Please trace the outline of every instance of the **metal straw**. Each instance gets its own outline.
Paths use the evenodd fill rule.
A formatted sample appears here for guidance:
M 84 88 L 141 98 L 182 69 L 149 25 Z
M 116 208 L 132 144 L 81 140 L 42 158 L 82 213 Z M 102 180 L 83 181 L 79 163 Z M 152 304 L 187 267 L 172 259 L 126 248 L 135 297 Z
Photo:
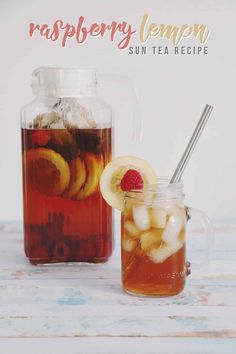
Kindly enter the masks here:
M 204 129 L 206 125 L 211 113 L 213 109 L 213 106 L 207 104 L 205 107 L 200 119 L 189 142 L 185 150 L 183 155 L 180 160 L 174 173 L 170 181 L 170 184 L 178 182 L 181 178 L 183 173 L 195 147 L 200 137 L 200 136 Z

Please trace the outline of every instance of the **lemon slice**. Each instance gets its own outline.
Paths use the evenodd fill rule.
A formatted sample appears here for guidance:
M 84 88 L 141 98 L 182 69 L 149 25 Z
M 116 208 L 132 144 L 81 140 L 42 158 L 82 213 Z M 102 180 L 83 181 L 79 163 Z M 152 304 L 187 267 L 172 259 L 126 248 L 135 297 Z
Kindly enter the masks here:
M 86 170 L 84 162 L 78 157 L 77 157 L 70 162 L 70 174 L 71 174 L 69 186 L 67 191 L 66 192 L 66 196 L 70 198 L 76 196 L 85 182 L 86 178 Z
M 157 183 L 157 177 L 155 171 L 151 167 L 147 161 L 141 158 L 136 157 L 132 156 L 124 156 L 115 159 L 110 162 L 104 169 L 100 179 L 100 189 L 103 197 L 109 205 L 119 210 L 123 210 L 124 206 L 124 192 L 128 190 L 135 189 L 142 189 L 145 185 L 149 184 L 153 184 Z
M 62 156 L 51 149 L 43 148 L 38 148 L 36 149 L 31 149 L 25 152 L 25 160 L 27 167 L 27 175 L 29 183 L 33 189 L 35 189 L 44 194 L 55 196 L 62 194 L 68 186 L 70 179 L 70 170 L 68 164 Z
M 87 153 L 84 155 L 84 159 L 86 171 L 86 178 L 85 183 L 84 183 L 76 197 L 78 200 L 82 200 L 89 197 L 97 191 L 99 187 L 99 182 L 103 167 L 103 162 L 101 158 L 92 153 Z

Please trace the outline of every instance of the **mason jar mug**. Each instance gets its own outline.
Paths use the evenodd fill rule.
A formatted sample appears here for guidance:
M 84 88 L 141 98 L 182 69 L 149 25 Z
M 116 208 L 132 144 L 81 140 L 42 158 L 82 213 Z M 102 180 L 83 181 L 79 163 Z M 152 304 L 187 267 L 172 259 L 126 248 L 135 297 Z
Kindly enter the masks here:
M 158 185 L 154 186 L 148 186 L 143 190 L 137 190 L 126 192 L 125 197 L 125 206 L 122 213 L 121 228 L 122 279 L 123 289 L 127 292 L 135 295 L 152 296 L 168 296 L 180 293 L 184 289 L 187 272 L 186 261 L 186 240 L 188 239 L 186 231 L 187 221 L 192 217 L 200 218 L 205 230 L 206 240 L 206 255 L 209 254 L 212 236 L 212 228 L 206 215 L 200 211 L 185 206 L 183 200 L 183 184 L 180 182 L 173 184 L 169 184 L 168 179 L 159 179 Z

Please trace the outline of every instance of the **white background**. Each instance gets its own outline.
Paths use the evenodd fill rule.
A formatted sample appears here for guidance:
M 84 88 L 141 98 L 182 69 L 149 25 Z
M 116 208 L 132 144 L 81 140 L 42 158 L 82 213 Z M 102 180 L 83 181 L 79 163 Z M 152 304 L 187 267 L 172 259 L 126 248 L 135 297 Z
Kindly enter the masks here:
M 132 107 L 127 88 L 114 82 L 105 100 L 114 106 L 117 126 L 116 137 L 116 155 L 135 153 L 148 159 L 160 175 L 168 175 L 172 173 L 179 158 L 206 103 L 214 104 L 214 112 L 184 175 L 186 202 L 205 211 L 212 218 L 234 218 L 236 214 L 236 169 L 235 165 L 236 143 L 235 87 L 236 79 L 236 58 L 235 41 L 236 1 L 202 0 L 151 0 L 107 1 L 84 0 L 48 1 L 44 0 L 26 1 L 0 0 L 0 61 L 0 115 L 1 119 L 0 182 L 0 220 L 22 219 L 20 132 L 19 109 L 33 98 L 30 87 L 30 74 L 37 66 L 93 66 L 98 68 L 101 73 L 123 75 L 132 80 L 138 95 L 141 115 L 144 121 L 142 142 L 139 146 L 129 139 L 129 133 L 124 139 L 124 133 L 130 130 L 130 126 L 127 122 L 132 115 Z M 208 56 L 132 56 L 126 51 L 121 51 L 116 48 L 116 43 L 111 43 L 108 37 L 101 39 L 90 39 L 80 47 L 74 40 L 68 41 L 67 48 L 62 48 L 60 42 L 50 42 L 36 34 L 33 38 L 28 37 L 29 22 L 52 25 L 57 18 L 76 25 L 79 16 L 84 15 L 87 26 L 94 22 L 128 21 L 135 29 L 139 29 L 143 13 L 149 13 L 151 22 L 180 25 L 184 23 L 205 23 L 210 30 L 210 37 L 208 42 L 209 52 Z M 166 41 L 154 37 L 147 45 L 167 45 Z M 187 40 L 181 44 L 199 45 L 195 40 Z

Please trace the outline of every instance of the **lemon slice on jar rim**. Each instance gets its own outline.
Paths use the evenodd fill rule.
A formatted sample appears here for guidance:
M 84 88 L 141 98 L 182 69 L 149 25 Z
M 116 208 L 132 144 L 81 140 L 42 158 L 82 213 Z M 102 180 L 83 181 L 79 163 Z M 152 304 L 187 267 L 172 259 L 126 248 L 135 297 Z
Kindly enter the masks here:
M 139 189 L 142 190 L 146 185 L 151 184 L 157 184 L 157 176 L 155 172 L 147 161 L 141 158 L 133 156 L 123 156 L 114 159 L 109 163 L 105 167 L 100 178 L 100 188 L 102 195 L 105 200 L 110 206 L 122 211 L 124 207 L 124 193 L 130 190 L 135 190 Z

